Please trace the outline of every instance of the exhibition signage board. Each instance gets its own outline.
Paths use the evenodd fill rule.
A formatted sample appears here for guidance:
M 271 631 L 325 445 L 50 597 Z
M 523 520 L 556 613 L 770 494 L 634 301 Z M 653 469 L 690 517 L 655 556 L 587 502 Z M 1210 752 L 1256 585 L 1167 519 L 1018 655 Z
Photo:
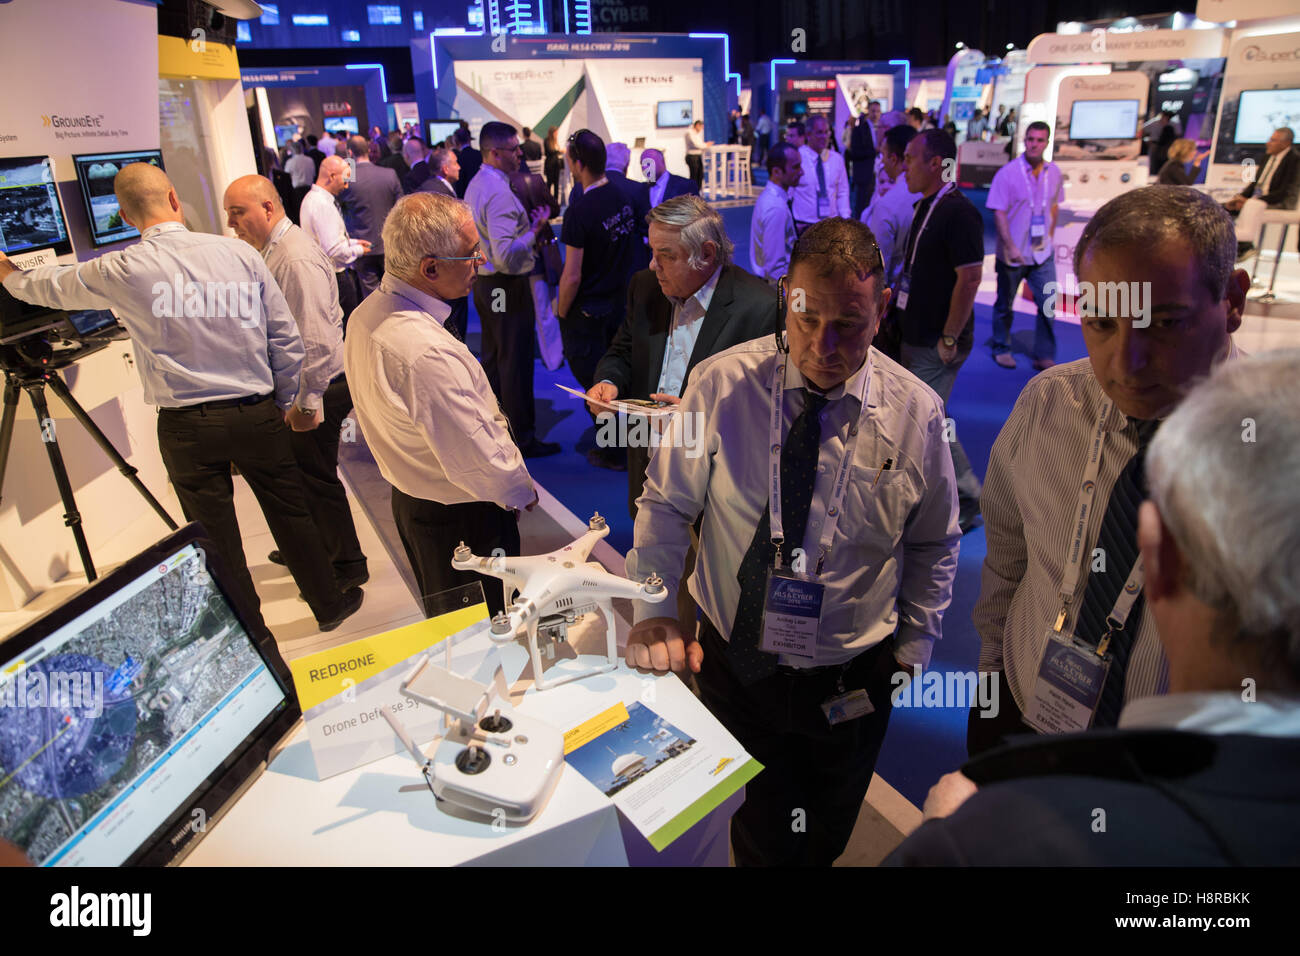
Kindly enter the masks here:
M 0 6 L 0 54 L 9 77 L 27 79 L 32 85 L 10 99 L 0 121 L 0 157 L 50 156 L 60 181 L 73 179 L 72 155 L 114 149 L 157 147 L 159 140 L 159 95 L 157 7 L 118 0 L 60 0 L 57 16 L 51 16 L 50 0 L 12 0 Z
M 159 75 L 165 77 L 215 79 L 227 80 L 240 79 L 240 70 L 234 47 L 216 42 L 209 42 L 200 38 L 188 39 L 170 36 L 158 36 Z
M 1226 33 L 1218 29 L 1191 30 L 1154 30 L 1125 33 L 1098 31 L 1075 34 L 1043 34 L 1032 40 L 1027 49 L 1027 60 L 1034 65 L 1145 61 L 1175 59 L 1205 59 L 1223 57 Z
M 399 694 L 399 685 L 421 655 L 439 643 L 447 649 L 487 629 L 487 605 L 477 604 L 393 630 L 295 659 L 289 663 L 320 780 L 400 751 L 402 746 L 379 711 L 383 705 L 391 708 L 416 740 L 426 741 L 440 734 L 442 713 L 429 707 L 421 707 Z
M 1196 16 L 1201 19 L 1217 23 L 1223 23 L 1229 21 L 1244 21 L 1294 15 L 1297 11 L 1295 0 L 1198 0 L 1196 8 Z

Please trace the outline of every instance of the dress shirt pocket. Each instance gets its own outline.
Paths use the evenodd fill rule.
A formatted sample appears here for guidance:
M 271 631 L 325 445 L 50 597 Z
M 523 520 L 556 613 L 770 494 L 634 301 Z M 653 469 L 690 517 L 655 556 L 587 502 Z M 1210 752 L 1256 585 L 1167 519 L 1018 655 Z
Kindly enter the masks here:
M 844 497 L 844 511 L 837 529 L 837 544 L 841 541 L 866 564 L 878 568 L 892 553 L 902 537 L 908 517 L 919 498 L 913 479 L 905 469 L 882 469 L 855 464 Z

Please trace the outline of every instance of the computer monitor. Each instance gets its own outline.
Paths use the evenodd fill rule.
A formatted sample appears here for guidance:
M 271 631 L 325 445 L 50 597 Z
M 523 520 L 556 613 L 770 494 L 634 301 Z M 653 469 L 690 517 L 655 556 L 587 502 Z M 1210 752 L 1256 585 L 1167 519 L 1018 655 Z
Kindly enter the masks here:
M 300 715 L 289 674 L 268 631 L 253 628 L 200 526 L 192 524 L 166 538 L 0 644 L 0 836 L 22 849 L 33 863 L 44 866 L 166 864 L 185 856 L 256 774 Z
M 1246 145 L 1266 143 L 1277 128 L 1288 127 L 1295 130 L 1300 123 L 1300 88 L 1284 89 L 1265 89 L 1241 91 L 1238 102 L 1234 143 Z
M 359 121 L 357 117 L 349 116 L 347 117 L 333 117 L 325 118 L 323 122 L 325 130 L 333 134 L 342 133 L 346 135 L 359 134 Z
M 681 100 L 677 101 L 661 101 L 656 104 L 656 128 L 662 128 L 687 127 L 692 125 L 693 119 L 693 103 L 689 100 Z
M 427 123 L 428 135 L 426 146 L 432 149 L 440 147 L 448 137 L 452 136 L 460 126 L 459 120 L 432 120 Z
M 1136 138 L 1138 131 L 1139 101 L 1135 99 L 1119 99 L 1115 100 L 1075 100 L 1071 107 L 1071 119 L 1068 136 L 1072 140 L 1123 140 Z
M 295 124 L 288 124 L 286 125 L 275 125 L 274 130 L 278 146 L 282 148 L 288 144 L 299 132 L 299 127 Z
M 0 159 L 0 249 L 9 255 L 30 251 L 52 249 L 56 255 L 71 253 L 72 247 L 58 191 L 51 160 L 47 155 Z
M 146 162 L 164 169 L 161 151 L 157 149 L 74 155 L 73 160 L 89 223 L 92 245 L 98 247 L 139 237 L 139 230 L 125 222 L 122 218 L 117 198 L 114 192 L 114 179 L 123 167 L 138 162 Z

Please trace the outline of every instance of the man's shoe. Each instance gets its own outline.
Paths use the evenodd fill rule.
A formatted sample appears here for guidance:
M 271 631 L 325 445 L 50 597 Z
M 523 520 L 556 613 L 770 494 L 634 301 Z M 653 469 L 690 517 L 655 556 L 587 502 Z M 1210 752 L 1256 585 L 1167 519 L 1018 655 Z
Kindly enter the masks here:
M 561 445 L 557 443 L 545 442 L 535 439 L 527 445 L 520 448 L 521 453 L 524 458 L 532 458 L 543 457 L 553 455 L 558 453 L 562 450 Z
M 354 587 L 344 593 L 342 606 L 336 615 L 326 620 L 318 620 L 318 625 L 321 632 L 328 632 L 334 630 L 347 618 L 357 611 L 362 605 L 364 593 L 360 587 Z
M 1255 246 L 1253 242 L 1245 241 L 1238 241 L 1237 246 L 1236 262 L 1240 262 L 1254 254 L 1255 250 Z
M 339 584 L 340 590 L 345 593 L 356 587 L 366 584 L 370 578 L 368 570 L 362 570 L 346 578 L 339 578 Z
M 627 472 L 627 467 L 626 461 L 614 451 L 608 449 L 594 448 L 587 452 L 586 459 L 593 466 L 619 472 Z
M 1014 357 L 1008 352 L 1000 352 L 993 357 L 996 364 L 1004 368 L 1013 369 L 1017 368 L 1017 363 Z
M 1044 371 L 1057 365 L 1057 363 L 1054 359 L 1046 358 L 1034 360 L 1033 365 L 1034 369 L 1038 371 Z
M 287 563 L 278 549 L 270 552 L 267 557 L 269 562 L 282 566 L 287 566 Z

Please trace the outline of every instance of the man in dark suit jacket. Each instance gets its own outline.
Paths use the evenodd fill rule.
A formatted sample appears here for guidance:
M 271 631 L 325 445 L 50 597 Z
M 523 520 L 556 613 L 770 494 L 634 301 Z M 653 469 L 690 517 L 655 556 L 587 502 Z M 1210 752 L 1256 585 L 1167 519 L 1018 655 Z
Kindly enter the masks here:
M 1275 572 L 1274 556 L 1300 550 L 1300 524 L 1275 520 L 1300 508 L 1293 463 L 1240 437 L 1243 418 L 1285 448 L 1300 444 L 1300 358 L 1293 350 L 1225 360 L 1162 421 L 1145 457 L 1149 499 L 1140 506 L 1136 537 L 1145 570 L 1141 599 L 1150 605 L 1168 661 L 1170 694 L 1131 700 L 1120 714 L 1119 729 L 1012 740 L 941 779 L 926 799 L 926 821 L 885 862 L 906 865 L 1294 865 L 1300 858 L 1300 620 L 1293 574 Z M 1254 488 L 1250 500 L 1238 502 L 1222 488 Z
M 368 157 L 369 143 L 363 136 L 355 135 L 348 138 L 347 147 L 356 164 L 356 172 L 350 188 L 344 193 L 341 201 L 348 233 L 352 238 L 364 240 L 371 244 L 370 251 L 356 260 L 355 266 L 362 289 L 362 297 L 367 296 L 377 288 L 384 274 L 383 226 L 388 214 L 403 193 L 395 171 L 371 163 Z
M 874 165 L 877 154 L 873 123 L 880 119 L 880 104 L 873 100 L 867 113 L 860 115 L 851 133 L 850 148 L 845 158 L 852 162 L 851 172 L 853 183 L 853 218 L 858 219 L 868 204 L 875 188 Z
M 775 333 L 776 293 L 763 281 L 730 262 L 733 249 L 719 214 L 697 196 L 688 195 L 664 202 L 650 212 L 649 239 L 653 257 L 650 270 L 638 272 L 630 281 L 625 317 L 604 357 L 598 363 L 589 396 L 600 401 L 652 398 L 676 404 L 688 386 L 691 371 L 703 359 L 745 341 Z M 635 502 L 641 493 L 650 456 L 647 448 L 628 448 L 629 511 L 635 517 Z M 694 224 L 695 248 L 682 241 L 684 227 Z
M 1294 133 L 1289 127 L 1283 127 L 1275 130 L 1266 144 L 1264 160 L 1257 169 L 1255 179 L 1224 206 L 1234 215 L 1241 214 L 1238 218 L 1238 257 L 1242 258 L 1251 253 L 1261 230 L 1259 215 L 1265 209 L 1295 209 L 1300 198 L 1300 157 L 1294 145 Z M 1262 208 L 1258 202 L 1246 205 L 1251 198 L 1264 202 Z
M 640 164 L 646 182 L 641 184 L 647 195 L 646 204 L 651 208 L 666 200 L 689 194 L 698 195 L 699 189 L 693 180 L 668 173 L 664 157 L 661 151 L 654 148 L 642 150 Z
M 426 158 L 429 175 L 417 191 L 438 193 L 454 199 L 459 199 L 456 193 L 456 186 L 460 173 L 460 167 L 456 153 L 449 149 L 439 148 L 431 151 Z M 468 314 L 468 295 L 455 299 L 446 300 L 451 307 L 451 314 L 444 323 L 445 327 L 462 342 L 467 342 Z
M 403 155 L 409 167 L 408 173 L 402 178 L 403 191 L 408 194 L 418 191 L 430 175 L 430 171 L 427 159 L 428 151 L 422 139 L 418 137 L 410 137 L 403 147 Z
M 482 165 L 482 153 L 471 146 L 471 136 L 467 127 L 462 126 L 456 130 L 454 136 L 457 155 L 461 170 L 456 186 L 459 197 L 463 199 L 469 183 Z

